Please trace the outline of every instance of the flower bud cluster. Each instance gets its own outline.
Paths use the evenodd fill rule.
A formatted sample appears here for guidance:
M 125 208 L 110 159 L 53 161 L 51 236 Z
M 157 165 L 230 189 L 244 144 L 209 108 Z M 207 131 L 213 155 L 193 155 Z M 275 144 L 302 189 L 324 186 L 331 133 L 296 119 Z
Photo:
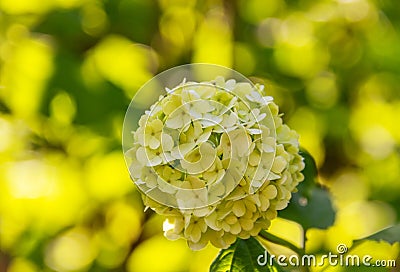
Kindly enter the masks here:
M 238 237 L 244 239 L 257 235 L 263 229 L 267 229 L 273 219 L 277 217 L 277 212 L 287 206 L 296 187 L 303 179 L 302 171 L 304 167 L 303 159 L 299 154 L 298 134 L 283 123 L 278 107 L 270 96 L 263 96 L 263 86 L 229 80 L 219 77 L 211 82 L 184 82 L 164 95 L 140 118 L 139 127 L 134 133 L 134 147 L 127 152 L 130 159 L 130 174 L 143 194 L 144 204 L 167 218 L 164 224 L 164 235 L 170 239 L 185 238 L 192 249 L 201 249 L 209 242 L 220 248 L 228 248 Z

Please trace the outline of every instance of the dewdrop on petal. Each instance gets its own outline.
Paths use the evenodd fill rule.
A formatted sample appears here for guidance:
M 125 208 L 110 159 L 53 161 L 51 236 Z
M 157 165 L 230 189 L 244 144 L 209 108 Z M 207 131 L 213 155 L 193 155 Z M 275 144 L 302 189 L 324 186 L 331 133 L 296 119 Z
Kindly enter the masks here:
M 185 80 L 170 89 L 141 116 L 138 127 L 133 133 L 131 148 L 125 152 L 132 178 L 142 194 L 145 206 L 166 217 L 163 229 L 166 238 L 173 240 L 180 238 L 186 239 L 191 249 L 198 250 L 210 243 L 219 248 L 227 248 L 239 238 L 246 239 L 269 227 L 272 219 L 276 218 L 277 212 L 287 206 L 296 187 L 303 179 L 301 172 L 304 167 L 303 159 L 299 154 L 298 134 L 283 123 L 278 108 L 271 96 L 266 96 L 262 85 L 254 85 L 249 82 L 239 82 L 219 76 L 209 81 L 193 81 Z

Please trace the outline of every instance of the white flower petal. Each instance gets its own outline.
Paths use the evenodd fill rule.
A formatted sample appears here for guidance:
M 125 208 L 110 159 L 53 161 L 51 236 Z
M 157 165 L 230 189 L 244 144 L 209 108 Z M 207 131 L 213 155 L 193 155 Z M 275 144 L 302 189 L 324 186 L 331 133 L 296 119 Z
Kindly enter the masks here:
M 163 151 L 171 151 L 174 145 L 174 142 L 172 138 L 169 134 L 163 133 L 162 136 L 162 145 Z
M 149 140 L 148 144 L 151 149 L 156 149 L 160 146 L 160 142 L 157 138 L 152 136 L 152 137 L 149 138 Z
M 259 129 L 247 129 L 248 132 L 253 135 L 257 135 L 262 133 L 263 132 Z

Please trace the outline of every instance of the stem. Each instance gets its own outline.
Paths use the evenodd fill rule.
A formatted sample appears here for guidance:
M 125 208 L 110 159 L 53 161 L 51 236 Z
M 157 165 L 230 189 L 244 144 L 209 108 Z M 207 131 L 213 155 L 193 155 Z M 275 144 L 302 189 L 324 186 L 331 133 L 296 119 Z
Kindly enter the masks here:
M 299 255 L 300 257 L 304 255 L 305 254 L 304 249 L 298 247 L 290 242 L 272 234 L 264 230 L 262 230 L 259 234 L 260 237 L 270 242 L 280 245 L 284 246 L 290 249 Z

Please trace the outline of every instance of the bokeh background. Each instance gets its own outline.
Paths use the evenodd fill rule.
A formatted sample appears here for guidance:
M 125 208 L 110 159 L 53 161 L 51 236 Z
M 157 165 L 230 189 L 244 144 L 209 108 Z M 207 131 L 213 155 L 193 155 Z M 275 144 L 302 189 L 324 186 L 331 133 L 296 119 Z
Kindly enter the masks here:
M 162 236 L 162 218 L 146 211 L 126 169 L 121 148 L 121 131 L 125 110 L 138 88 L 157 73 L 177 65 L 196 62 L 214 63 L 230 67 L 265 85 L 269 95 L 273 95 L 284 113 L 284 120 L 299 132 L 301 145 L 315 157 L 320 173 L 320 181 L 330 189 L 337 216 L 334 225 L 326 230 L 308 230 L 307 250 L 335 250 L 337 244 L 345 243 L 351 246 L 351 242 L 400 221 L 400 1 L 394 0 L 197 0 L 0 0 L 0 271 L 20 272 L 51 271 L 206 271 L 218 250 L 210 246 L 199 252 L 190 251 L 183 240 L 170 242 Z M 373 243 L 373 248 L 384 258 L 395 258 L 399 252 L 399 245 Z M 278 220 L 272 227 L 274 231 L 295 240 L 288 230 L 294 228 L 287 222 Z

